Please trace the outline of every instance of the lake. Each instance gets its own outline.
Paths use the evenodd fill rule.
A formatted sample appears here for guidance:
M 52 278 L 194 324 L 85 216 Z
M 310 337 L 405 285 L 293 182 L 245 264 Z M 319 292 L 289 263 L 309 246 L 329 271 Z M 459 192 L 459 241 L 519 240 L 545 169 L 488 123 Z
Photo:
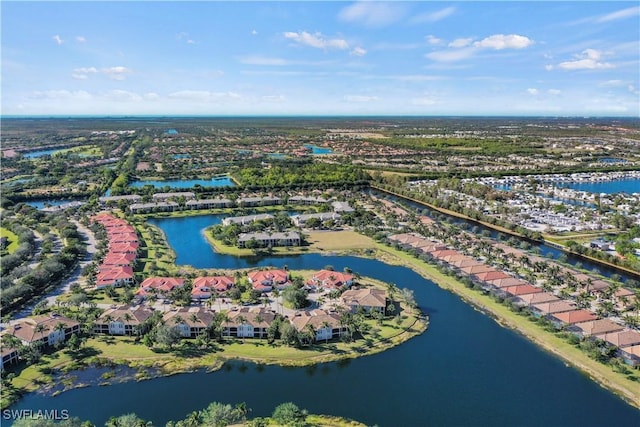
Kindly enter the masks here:
M 181 189 L 192 188 L 196 185 L 199 185 L 203 187 L 225 187 L 229 186 L 232 187 L 236 184 L 227 176 L 223 176 L 219 177 L 215 177 L 209 180 L 205 179 L 175 180 L 165 180 L 161 181 L 157 180 L 142 180 L 134 181 L 129 184 L 130 187 L 141 188 L 147 185 L 151 185 L 156 188 L 162 188 L 166 186 L 173 188 L 177 188 Z
M 62 149 L 50 149 L 48 150 L 42 150 L 27 152 L 22 153 L 22 155 L 26 158 L 31 159 L 41 157 L 47 155 L 52 155 L 57 152 L 64 150 Z
M 246 402 L 253 416 L 267 416 L 279 403 L 291 401 L 313 413 L 333 414 L 353 418 L 370 425 L 389 426 L 575 426 L 639 425 L 640 412 L 575 370 L 567 367 L 561 360 L 546 353 L 513 331 L 503 328 L 490 318 L 461 301 L 459 297 L 442 289 L 405 267 L 385 265 L 377 260 L 309 254 L 302 256 L 260 260 L 257 264 L 287 265 L 291 268 L 321 269 L 329 263 L 339 270 L 348 267 L 361 274 L 413 289 L 418 304 L 430 317 L 430 327 L 425 333 L 389 351 L 349 361 L 320 364 L 312 367 L 290 368 L 257 365 L 245 362 L 230 362 L 221 370 L 210 374 L 202 371 L 145 381 L 73 390 L 54 397 L 30 393 L 10 409 L 67 409 L 70 415 L 101 425 L 112 415 L 134 412 L 157 425 L 182 418 L 192 411 L 203 408 L 211 401 L 234 403 Z M 190 235 L 193 242 L 199 241 L 200 220 L 183 224 L 183 234 Z M 186 253 L 178 253 L 178 258 L 185 261 L 198 254 L 199 245 Z M 168 234 L 172 234 L 170 227 L 162 226 Z M 209 268 L 224 267 L 212 263 Z
M 320 147 L 315 145 L 309 144 L 303 144 L 303 146 L 307 148 L 311 148 L 313 156 L 314 155 L 332 154 L 332 151 L 330 148 Z
M 556 186 L 594 193 L 604 193 L 608 194 L 625 192 L 626 193 L 640 193 L 640 178 L 630 178 L 626 179 L 594 182 L 577 182 L 561 183 Z
M 68 409 L 70 414 L 101 425 L 112 415 L 133 412 L 157 425 L 184 417 L 192 411 L 203 408 L 211 401 L 234 403 L 246 402 L 253 416 L 267 416 L 279 403 L 291 401 L 311 412 L 339 415 L 356 419 L 369 425 L 390 426 L 577 426 L 640 425 L 640 412 L 557 358 L 543 351 L 517 333 L 502 327 L 489 317 L 463 302 L 459 297 L 442 289 L 405 267 L 387 265 L 377 260 L 309 254 L 296 256 L 240 258 L 214 253 L 202 236 L 202 229 L 222 220 L 220 215 L 205 215 L 196 217 L 151 219 L 150 222 L 161 228 L 176 251 L 178 264 L 211 269 L 234 268 L 268 265 L 293 269 L 321 269 L 331 264 L 338 272 L 347 267 L 358 273 L 414 290 L 416 299 L 422 310 L 430 316 L 430 327 L 425 333 L 389 351 L 345 362 L 327 363 L 305 368 L 287 368 L 240 362 L 227 363 L 222 370 L 212 373 L 202 371 L 152 380 L 73 390 L 54 397 L 30 393 L 11 409 Z

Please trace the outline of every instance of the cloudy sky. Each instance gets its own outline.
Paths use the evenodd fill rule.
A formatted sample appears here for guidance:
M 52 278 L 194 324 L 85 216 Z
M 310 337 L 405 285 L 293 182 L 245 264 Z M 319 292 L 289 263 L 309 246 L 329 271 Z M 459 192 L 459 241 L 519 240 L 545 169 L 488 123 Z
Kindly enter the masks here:
M 172 115 L 369 115 L 575 115 L 640 116 L 640 7 L 637 1 L 557 2 L 336 2 L 236 2 L 3 2 L 1 14 L 2 34 L 2 115 Z

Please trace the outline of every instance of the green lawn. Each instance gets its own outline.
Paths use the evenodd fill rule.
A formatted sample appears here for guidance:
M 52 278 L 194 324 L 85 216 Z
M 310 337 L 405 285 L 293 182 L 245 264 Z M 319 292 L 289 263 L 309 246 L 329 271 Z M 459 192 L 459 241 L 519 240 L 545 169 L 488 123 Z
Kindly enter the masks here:
M 5 250 L 11 255 L 17 249 L 19 245 L 18 236 L 14 233 L 8 229 L 0 226 L 0 237 L 6 237 L 8 240 L 8 245 Z

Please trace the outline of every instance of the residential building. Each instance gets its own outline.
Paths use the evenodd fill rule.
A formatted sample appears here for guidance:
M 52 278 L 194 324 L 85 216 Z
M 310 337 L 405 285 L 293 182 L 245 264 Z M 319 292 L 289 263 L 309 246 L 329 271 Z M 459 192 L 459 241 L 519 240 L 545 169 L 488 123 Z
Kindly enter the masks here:
M 182 308 L 177 308 L 167 312 L 163 316 L 163 318 L 165 325 L 174 326 L 179 330 L 181 336 L 187 338 L 194 338 L 206 332 L 207 328 L 213 324 L 215 314 L 216 313 L 208 309 L 197 307 L 186 307 Z
M 235 279 L 230 276 L 206 276 L 204 277 L 198 277 L 193 280 L 193 285 L 191 293 L 192 299 L 197 300 L 202 300 L 210 298 L 213 292 L 220 293 L 226 292 L 234 286 Z
M 268 233 L 264 232 L 250 233 L 241 233 L 238 237 L 238 247 L 243 248 L 248 244 L 246 243 L 253 240 L 257 243 L 259 247 L 277 247 L 300 246 L 301 242 L 301 238 L 299 233 L 291 231 L 286 232 L 280 232 Z
M 266 338 L 268 328 L 275 318 L 275 314 L 272 310 L 267 310 L 261 307 L 243 307 L 238 310 L 233 310 L 227 313 L 228 320 L 222 323 L 223 331 L 223 336 L 245 338 Z
M 65 341 L 74 333 L 80 333 L 80 323 L 74 320 L 60 315 L 56 313 L 48 314 L 24 319 L 8 327 L 6 332 L 20 339 L 25 345 L 36 344 L 41 344 L 47 346 L 54 346 Z
M 347 330 L 346 326 L 342 325 L 340 321 L 340 314 L 333 312 L 329 312 L 322 310 L 307 311 L 297 312 L 291 319 L 292 325 L 300 332 L 306 332 L 313 331 L 316 341 L 330 340 L 341 337 Z
M 146 332 L 150 326 L 145 322 L 153 315 L 153 310 L 143 306 L 119 306 L 119 307 L 107 309 L 98 317 L 94 323 L 94 333 L 114 335 L 140 335 Z
M 383 290 L 372 288 L 362 288 L 360 289 L 353 289 L 345 291 L 341 296 L 341 300 L 344 305 L 349 307 L 352 312 L 356 312 L 360 307 L 368 313 L 374 311 L 378 311 L 384 315 L 386 311 L 387 299 L 387 293 Z
M 323 289 L 330 290 L 350 287 L 353 283 L 354 276 L 351 274 L 343 273 L 330 270 L 321 270 L 313 275 L 310 280 L 307 281 L 306 286 L 311 289 Z
M 271 269 L 267 270 L 259 270 L 248 273 L 248 277 L 249 283 L 251 283 L 254 289 L 263 292 L 270 292 L 273 288 L 282 289 L 290 285 L 288 272 L 280 269 Z

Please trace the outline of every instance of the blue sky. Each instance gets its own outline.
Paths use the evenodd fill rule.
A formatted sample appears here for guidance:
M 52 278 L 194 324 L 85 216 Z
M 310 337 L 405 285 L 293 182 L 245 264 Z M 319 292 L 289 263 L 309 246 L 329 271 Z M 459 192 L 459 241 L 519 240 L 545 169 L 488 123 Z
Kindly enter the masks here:
M 232 115 L 461 115 L 640 116 L 640 7 L 638 2 L 374 2 L 269 2 L 1 2 L 2 42 L 2 115 L 151 115 L 155 114 Z

